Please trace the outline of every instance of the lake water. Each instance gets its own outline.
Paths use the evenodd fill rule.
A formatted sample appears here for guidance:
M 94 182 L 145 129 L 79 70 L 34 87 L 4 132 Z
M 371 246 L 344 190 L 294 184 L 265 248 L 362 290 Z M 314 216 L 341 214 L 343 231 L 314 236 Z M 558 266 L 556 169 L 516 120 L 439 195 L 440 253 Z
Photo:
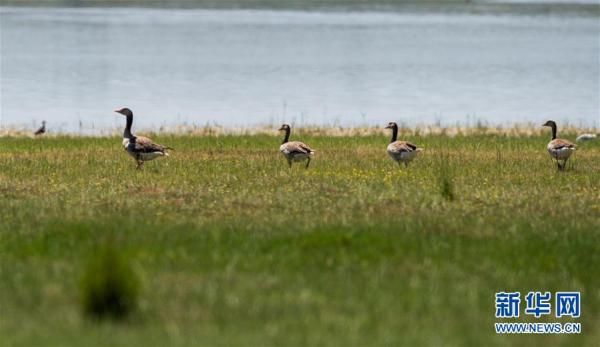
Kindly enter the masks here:
M 544 14 L 536 15 L 401 12 L 337 12 L 246 10 L 183 10 L 124 8 L 24 8 L 0 7 L 1 51 L 0 127 L 31 127 L 45 118 L 54 130 L 91 132 L 123 125 L 123 119 L 111 111 L 126 105 L 136 113 L 135 127 L 146 128 L 180 124 L 214 124 L 239 127 L 281 123 L 357 126 L 362 125 L 382 125 L 392 120 L 412 125 L 433 123 L 473 125 L 476 121 L 506 125 L 516 122 L 540 122 L 550 119 L 586 126 L 600 126 L 600 19 L 596 16 Z

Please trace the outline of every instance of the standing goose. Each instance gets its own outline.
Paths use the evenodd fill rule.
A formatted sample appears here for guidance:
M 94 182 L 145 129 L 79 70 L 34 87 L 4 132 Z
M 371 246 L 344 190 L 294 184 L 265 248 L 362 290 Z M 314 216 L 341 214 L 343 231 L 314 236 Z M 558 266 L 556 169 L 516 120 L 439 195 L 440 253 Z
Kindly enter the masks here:
M 37 136 L 44 134 L 46 131 L 46 123 L 45 119 L 42 123 L 42 125 L 38 130 L 34 132 L 34 135 Z
M 280 147 L 281 152 L 287 160 L 290 168 L 292 167 L 292 161 L 298 161 L 307 160 L 305 168 L 308 168 L 312 156 L 314 152 L 311 148 L 302 142 L 296 141 L 289 142 L 289 139 L 291 131 L 291 127 L 287 124 L 283 124 L 278 130 L 281 131 L 285 131 L 285 136 L 282 143 Z
M 558 166 L 558 170 L 562 170 L 565 169 L 567 161 L 576 148 L 574 144 L 569 141 L 562 139 L 557 139 L 557 126 L 555 122 L 551 120 L 546 121 L 542 126 L 546 126 L 551 127 L 552 131 L 552 137 L 551 141 L 547 144 L 547 149 L 551 157 L 556 160 Z M 559 160 L 563 160 L 562 166 Z
M 418 152 L 422 151 L 422 149 L 411 143 L 404 141 L 397 141 L 398 127 L 395 122 L 391 122 L 384 128 L 388 129 L 392 129 L 392 135 L 390 143 L 387 147 L 387 151 L 391 158 L 399 164 L 404 163 L 405 167 L 408 167 L 409 162 L 413 160 L 416 156 Z
M 145 161 L 149 161 L 161 156 L 166 156 L 170 155 L 165 151 L 172 148 L 153 143 L 149 138 L 140 136 L 135 136 L 131 133 L 131 129 L 133 121 L 133 114 L 131 110 L 127 108 L 123 108 L 119 110 L 114 111 L 121 114 L 126 117 L 126 126 L 123 135 L 123 143 L 124 148 L 136 161 L 137 165 L 136 169 L 140 169 Z

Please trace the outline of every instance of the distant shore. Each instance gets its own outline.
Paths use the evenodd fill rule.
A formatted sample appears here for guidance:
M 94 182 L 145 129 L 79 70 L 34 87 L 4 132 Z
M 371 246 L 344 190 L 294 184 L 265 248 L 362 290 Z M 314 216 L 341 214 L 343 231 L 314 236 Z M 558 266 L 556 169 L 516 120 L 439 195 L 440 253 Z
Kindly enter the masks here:
M 164 0 L 87 0 L 79 1 L 57 0 L 0 0 L 0 6 L 29 7 L 123 7 L 177 9 L 243 9 L 317 11 L 391 11 L 414 12 L 449 12 L 479 14 L 501 14 L 505 13 L 529 15 L 544 14 L 570 14 L 600 16 L 600 3 L 589 1 L 574 2 L 560 1 L 501 1 L 445 0 L 430 1 L 384 0 L 371 1 L 361 0 L 316 0 L 294 1 L 260 0 L 230 0 L 226 1 L 212 0 L 176 0 L 172 1 Z
M 445 135 L 450 137 L 461 136 L 478 136 L 493 135 L 517 137 L 524 137 L 539 136 L 549 132 L 544 127 L 529 123 L 506 126 L 450 126 L 428 125 L 411 126 L 401 125 L 401 133 L 407 136 L 416 136 Z M 201 136 L 206 137 L 215 136 L 272 135 L 279 134 L 276 126 L 236 127 L 212 126 L 166 126 L 159 129 L 153 128 L 141 128 L 135 132 L 142 134 L 149 134 L 165 136 Z M 362 137 L 389 134 L 383 127 L 372 126 L 354 127 L 328 126 L 295 126 L 294 129 L 296 133 L 312 136 L 328 136 L 335 137 L 358 136 Z M 50 122 L 48 133 L 43 136 L 50 137 L 64 136 L 71 137 L 111 137 L 121 134 L 122 128 L 108 128 L 91 132 L 86 130 L 78 131 L 57 131 L 53 130 Z M 560 134 L 572 136 L 583 133 L 600 133 L 600 128 L 592 127 L 581 127 L 570 125 L 560 127 Z M 33 130 L 21 128 L 0 127 L 0 137 L 33 137 Z

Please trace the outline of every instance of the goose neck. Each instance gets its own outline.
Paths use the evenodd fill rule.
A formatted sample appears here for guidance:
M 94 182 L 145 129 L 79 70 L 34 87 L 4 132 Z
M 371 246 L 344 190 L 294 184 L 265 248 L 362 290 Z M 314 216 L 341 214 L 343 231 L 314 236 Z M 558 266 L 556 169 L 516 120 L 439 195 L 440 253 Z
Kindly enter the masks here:
M 133 136 L 131 132 L 131 130 L 133 119 L 133 115 L 127 115 L 126 118 L 126 126 L 123 135 L 124 138 L 128 138 L 129 139 L 133 138 Z
M 395 125 L 392 129 L 392 136 L 390 142 L 391 143 L 395 142 L 396 140 L 397 142 L 398 127 L 396 126 Z
M 283 144 L 287 143 L 289 140 L 291 130 L 288 128 L 289 129 L 285 129 L 285 136 L 282 143 Z

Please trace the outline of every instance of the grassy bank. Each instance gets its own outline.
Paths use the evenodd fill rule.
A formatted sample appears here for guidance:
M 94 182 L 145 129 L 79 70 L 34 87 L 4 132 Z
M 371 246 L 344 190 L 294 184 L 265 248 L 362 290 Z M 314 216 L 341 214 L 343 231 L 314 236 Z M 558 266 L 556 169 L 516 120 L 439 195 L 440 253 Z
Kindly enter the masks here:
M 134 170 L 135 164 L 120 148 L 120 138 L 0 138 L 0 335 L 5 346 L 68 346 L 259 345 L 263 346 L 464 345 L 595 345 L 600 337 L 600 142 L 580 146 L 570 171 L 558 173 L 545 151 L 548 134 L 524 137 L 474 134 L 467 136 L 428 135 L 409 138 L 426 149 L 407 171 L 398 167 L 385 154 L 387 137 L 372 135 L 356 137 L 303 134 L 302 139 L 318 151 L 308 171 L 297 165 L 291 171 L 277 150 L 280 139 L 266 134 L 227 136 L 162 136 L 154 140 L 177 148 L 170 157 L 147 163 L 143 171 Z M 582 291 L 582 335 L 497 336 L 494 332 L 494 293 L 501 290 Z M 81 281 L 94 258 L 105 244 L 111 244 L 131 266 L 139 281 L 138 308 L 123 321 L 97 321 L 83 316 Z M 554 318 L 528 318 L 523 316 L 515 321 L 558 321 Z

